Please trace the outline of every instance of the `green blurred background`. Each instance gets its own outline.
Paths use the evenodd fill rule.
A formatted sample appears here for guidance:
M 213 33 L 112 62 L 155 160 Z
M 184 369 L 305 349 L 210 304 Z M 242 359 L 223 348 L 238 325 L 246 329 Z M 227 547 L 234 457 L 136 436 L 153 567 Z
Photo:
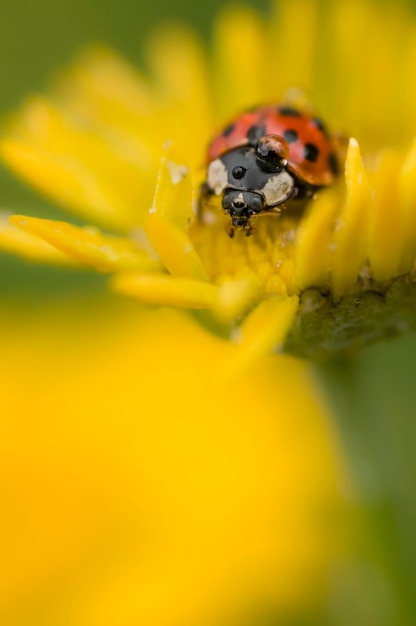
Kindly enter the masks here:
M 357 461 L 355 467 L 366 497 L 374 503 L 372 512 L 379 521 L 373 543 L 388 545 L 385 567 L 391 572 L 398 572 L 397 583 L 403 590 L 402 624 L 416 614 L 413 585 L 416 578 L 416 491 L 414 485 L 416 472 L 416 388 L 414 377 L 416 367 L 416 339 L 413 335 L 367 348 L 353 363 L 315 367 L 315 373 L 337 409 L 345 436 Z M 157 24 L 174 19 L 192 24 L 208 40 L 215 14 L 226 3 L 222 0 L 201 3 L 193 0 L 29 0 L 14 3 L 2 2 L 0 30 L 0 74 L 1 80 L 0 113 L 4 114 L 16 108 L 26 94 L 44 90 L 51 72 L 68 62 L 79 47 L 92 41 L 104 42 L 116 48 L 134 62 L 143 64 L 142 45 Z M 104 293 L 106 279 L 92 272 L 77 272 L 57 270 L 30 264 L 7 255 L 0 255 L 0 302 L 13 302 L 15 306 L 43 306 L 50 299 L 93 292 Z M 57 214 L 47 202 L 18 182 L 13 176 L 0 166 L 0 205 L 3 209 L 46 217 Z M 375 584 L 368 584 L 368 570 L 363 579 L 357 578 L 351 588 L 349 625 L 362 613 L 360 602 L 377 605 L 384 591 Z M 375 547 L 364 543 L 362 554 L 356 558 L 371 562 Z M 270 4 L 268 0 L 244 2 L 265 13 Z M 390 624 L 378 615 L 376 624 Z M 365 590 L 364 595 L 356 591 L 361 584 Z

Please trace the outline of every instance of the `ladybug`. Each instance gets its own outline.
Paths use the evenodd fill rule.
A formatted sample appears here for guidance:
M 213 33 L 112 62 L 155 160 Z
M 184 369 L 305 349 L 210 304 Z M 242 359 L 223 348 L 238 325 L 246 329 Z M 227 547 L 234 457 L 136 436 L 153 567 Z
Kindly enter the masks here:
M 243 114 L 230 123 L 213 140 L 208 148 L 206 181 L 202 187 L 200 207 L 207 198 L 214 195 L 222 197 L 222 207 L 229 220 L 227 229 L 230 236 L 234 235 L 235 230 L 244 230 L 248 236 L 254 231 L 253 222 L 256 216 L 271 212 L 279 213 L 288 201 L 311 198 L 317 189 L 330 185 L 339 173 L 340 161 L 337 140 L 328 133 L 322 120 L 289 106 L 261 106 Z

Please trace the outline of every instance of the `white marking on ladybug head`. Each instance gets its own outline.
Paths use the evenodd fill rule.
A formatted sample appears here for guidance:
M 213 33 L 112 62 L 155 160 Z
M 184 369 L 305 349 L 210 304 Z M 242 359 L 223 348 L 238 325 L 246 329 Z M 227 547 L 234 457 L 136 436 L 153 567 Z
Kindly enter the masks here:
M 220 195 L 227 185 L 228 183 L 228 173 L 226 168 L 223 162 L 220 159 L 216 159 L 209 164 L 207 172 L 207 182 L 209 187 L 213 190 L 216 195 Z
M 294 187 L 294 179 L 288 172 L 282 171 L 269 179 L 261 191 L 263 193 L 267 206 L 274 206 L 282 203 L 292 194 Z

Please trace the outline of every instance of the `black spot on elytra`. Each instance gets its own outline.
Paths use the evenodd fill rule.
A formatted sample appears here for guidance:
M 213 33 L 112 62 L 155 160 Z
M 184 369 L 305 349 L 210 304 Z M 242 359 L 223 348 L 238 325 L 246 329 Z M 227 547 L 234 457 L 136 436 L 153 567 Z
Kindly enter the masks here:
M 327 129 L 325 123 L 319 118 L 314 118 L 311 120 L 315 127 L 321 131 L 324 135 L 327 135 Z
M 247 137 L 249 141 L 251 144 L 255 144 L 266 132 L 266 126 L 263 124 L 257 124 L 259 125 L 254 125 L 250 127 L 247 133 Z
M 286 116 L 301 117 L 301 113 L 297 110 L 292 107 L 288 106 L 279 106 L 277 109 L 278 113 L 284 116 Z
M 298 140 L 298 135 L 296 131 L 291 129 L 289 129 L 284 131 L 283 136 L 287 143 L 292 143 Z
M 340 168 L 337 156 L 333 153 L 330 153 L 328 157 L 328 165 L 331 172 L 334 176 L 338 176 L 340 172 Z
M 227 137 L 232 134 L 235 129 L 235 124 L 233 123 L 229 125 L 222 131 L 223 136 Z
M 316 162 L 318 158 L 319 153 L 319 149 L 314 144 L 310 143 L 306 143 L 304 147 L 304 158 L 309 161 L 312 162 Z

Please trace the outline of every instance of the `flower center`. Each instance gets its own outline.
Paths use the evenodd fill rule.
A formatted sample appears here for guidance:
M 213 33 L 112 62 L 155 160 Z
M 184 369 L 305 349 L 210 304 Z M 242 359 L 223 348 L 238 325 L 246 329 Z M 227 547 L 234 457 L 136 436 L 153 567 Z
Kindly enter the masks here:
M 264 296 L 277 294 L 290 295 L 298 292 L 293 282 L 294 274 L 294 254 L 296 231 L 298 223 L 294 218 L 284 215 L 264 215 L 257 218 L 254 223 L 254 231 L 247 237 L 247 231 L 237 230 L 231 238 L 226 231 L 227 221 L 221 214 L 220 210 L 204 213 L 204 220 L 195 220 L 190 227 L 190 237 L 195 248 L 213 282 L 218 284 L 225 280 L 236 280 L 254 272 L 262 286 Z

